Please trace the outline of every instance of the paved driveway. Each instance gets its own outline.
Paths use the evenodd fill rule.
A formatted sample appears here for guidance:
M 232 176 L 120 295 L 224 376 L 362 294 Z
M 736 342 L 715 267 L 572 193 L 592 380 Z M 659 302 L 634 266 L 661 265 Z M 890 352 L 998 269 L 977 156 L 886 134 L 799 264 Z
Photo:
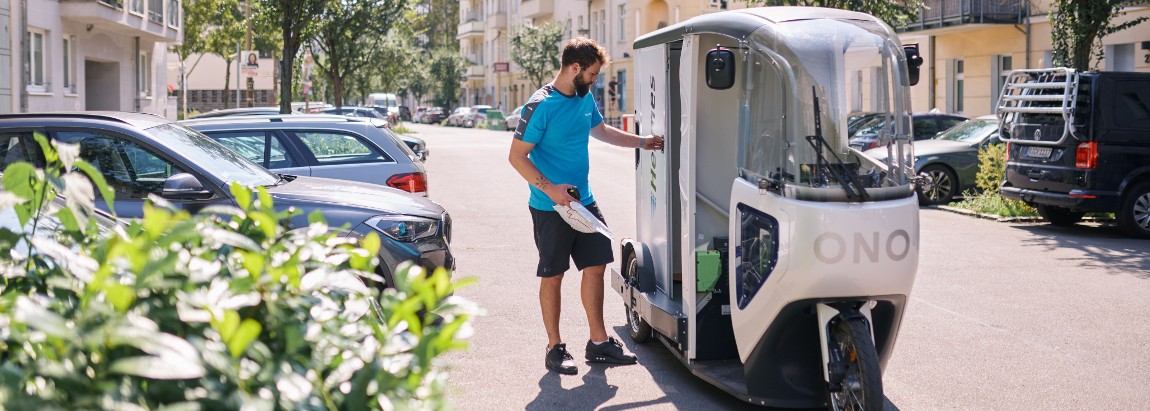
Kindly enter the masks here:
M 1140 409 L 1150 399 L 1150 242 L 1125 239 L 1114 228 L 1084 225 L 1064 230 L 1038 224 L 1004 224 L 931 209 L 921 210 L 921 254 L 919 272 L 895 351 L 884 377 L 889 409 L 915 410 L 936 409 Z M 579 375 L 561 377 L 543 369 L 545 338 L 538 308 L 538 282 L 533 276 L 536 261 L 527 206 L 527 185 L 505 161 L 512 133 L 415 125 L 435 154 L 428 161 L 431 197 L 451 211 L 455 224 L 453 246 L 458 257 L 458 276 L 478 276 L 480 283 L 459 293 L 486 307 L 488 315 L 477 320 L 471 351 L 448 355 L 451 404 L 462 410 L 754 409 L 694 377 L 658 342 L 639 346 L 621 338 L 640 358 L 640 365 L 613 367 L 580 365 Z M 634 151 L 592 142 L 591 185 L 609 224 L 618 236 L 634 233 Z M 578 296 L 578 276 L 569 272 L 564 288 L 562 330 L 574 356 L 580 360 L 587 337 L 586 322 Z M 605 306 L 609 331 L 625 336 L 622 300 L 608 289 Z

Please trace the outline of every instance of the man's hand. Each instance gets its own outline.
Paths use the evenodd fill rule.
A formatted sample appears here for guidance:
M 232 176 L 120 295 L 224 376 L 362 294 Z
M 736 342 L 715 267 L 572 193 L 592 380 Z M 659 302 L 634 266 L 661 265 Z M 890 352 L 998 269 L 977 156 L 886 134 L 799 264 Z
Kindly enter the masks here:
M 569 206 L 569 202 L 578 201 L 580 200 L 575 198 L 568 194 L 568 189 L 573 189 L 577 187 L 569 184 L 552 184 L 542 191 L 549 196 L 549 198 L 557 204 L 563 206 Z
M 649 135 L 651 136 L 641 138 L 641 143 L 640 148 L 646 150 L 663 150 L 664 146 L 664 136 Z

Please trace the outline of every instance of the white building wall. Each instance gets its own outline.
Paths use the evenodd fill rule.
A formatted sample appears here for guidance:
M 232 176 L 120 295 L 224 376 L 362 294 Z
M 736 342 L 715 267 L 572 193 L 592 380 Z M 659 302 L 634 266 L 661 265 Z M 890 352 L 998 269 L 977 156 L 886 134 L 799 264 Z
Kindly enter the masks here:
M 167 97 L 167 42 L 155 41 L 155 36 L 141 30 L 139 36 L 130 34 L 131 28 L 114 21 L 84 23 L 62 19 L 61 14 L 61 3 L 53 0 L 27 0 L 27 14 L 19 2 L 11 2 L 12 9 L 7 24 L 11 31 L 11 69 L 8 81 L 12 84 L 11 111 L 79 111 L 100 108 L 151 113 L 174 119 L 176 114 L 173 100 Z M 29 90 L 24 73 L 24 61 L 27 51 L 24 47 L 25 28 L 44 31 L 44 75 L 46 88 Z M 137 37 L 140 50 L 151 53 L 148 95 L 137 95 Z M 64 88 L 65 69 L 63 41 L 66 36 L 72 36 L 75 42 L 74 67 L 74 88 Z M 22 93 L 26 98 L 26 108 L 21 107 Z M 100 72 L 89 72 L 88 67 L 97 67 Z M 97 79 L 91 76 L 99 77 L 98 85 L 88 83 Z M 26 13 L 27 25 L 22 21 Z M 144 21 L 150 25 L 160 25 Z

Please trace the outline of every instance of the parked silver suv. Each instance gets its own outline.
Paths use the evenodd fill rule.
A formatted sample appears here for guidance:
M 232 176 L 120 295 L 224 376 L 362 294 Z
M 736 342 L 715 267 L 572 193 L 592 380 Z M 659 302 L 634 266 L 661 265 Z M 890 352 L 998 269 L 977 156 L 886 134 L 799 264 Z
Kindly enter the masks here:
M 425 196 L 429 193 L 426 171 L 419 157 L 389 129 L 378 127 L 370 121 L 339 116 L 303 115 L 277 115 L 273 116 L 229 117 L 201 120 L 188 120 L 181 123 L 220 142 L 233 150 L 273 171 L 287 174 L 348 180 L 383 185 Z

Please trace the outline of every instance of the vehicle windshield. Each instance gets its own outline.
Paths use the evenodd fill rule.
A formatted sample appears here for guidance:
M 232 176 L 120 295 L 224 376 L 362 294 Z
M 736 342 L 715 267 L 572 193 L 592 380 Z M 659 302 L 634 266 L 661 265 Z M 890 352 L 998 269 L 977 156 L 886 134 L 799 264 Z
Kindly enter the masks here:
M 869 21 L 814 19 L 765 26 L 752 34 L 745 66 L 746 86 L 742 97 L 739 160 L 743 177 L 755 181 L 765 178 L 785 196 L 818 201 L 863 201 L 871 199 L 909 196 L 910 177 L 914 175 L 909 116 L 908 76 L 904 72 L 905 58 L 893 32 L 886 26 Z M 848 125 L 851 115 L 860 112 L 878 113 L 870 121 L 883 121 L 889 125 L 878 130 L 879 147 L 888 147 L 890 154 L 886 160 L 879 161 L 849 147 Z
M 153 127 L 145 130 L 157 140 L 192 163 L 200 167 L 207 173 L 224 182 L 236 182 L 248 187 L 274 185 L 279 181 L 279 177 L 264 168 L 214 140 L 179 124 L 169 123 Z
M 998 120 L 980 119 L 976 119 L 963 122 L 935 138 L 938 140 L 945 140 L 970 143 L 979 143 L 989 135 L 997 131 L 998 127 Z

